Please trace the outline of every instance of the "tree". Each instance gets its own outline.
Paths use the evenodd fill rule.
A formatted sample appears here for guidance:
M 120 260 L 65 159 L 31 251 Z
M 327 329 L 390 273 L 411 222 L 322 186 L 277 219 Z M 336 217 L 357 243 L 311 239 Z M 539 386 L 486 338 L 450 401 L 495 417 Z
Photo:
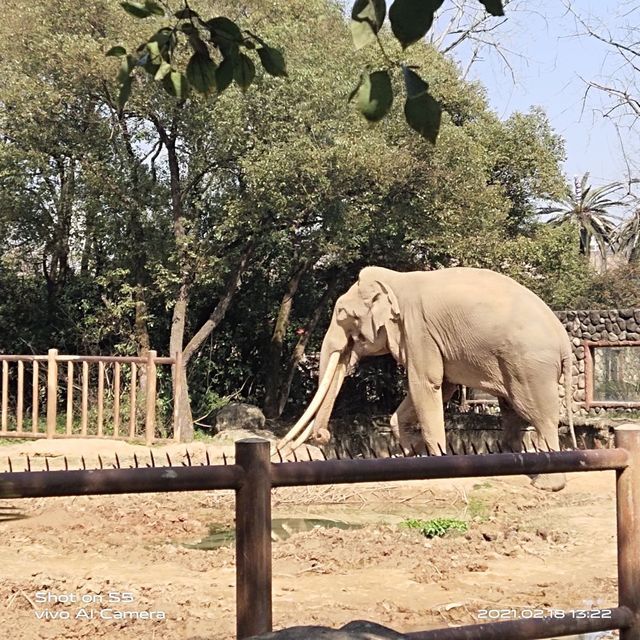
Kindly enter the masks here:
M 589 175 L 587 172 L 580 180 L 574 178 L 573 192 L 557 205 L 543 208 L 538 211 L 542 215 L 552 215 L 548 222 L 553 225 L 559 225 L 567 223 L 575 225 L 579 228 L 580 253 L 585 256 L 590 256 L 592 240 L 594 241 L 605 264 L 608 250 L 612 247 L 615 225 L 610 212 L 611 208 L 624 204 L 622 200 L 609 197 L 620 190 L 621 184 L 617 182 L 608 184 L 595 188 L 588 184 Z
M 622 255 L 631 263 L 637 263 L 640 259 L 640 209 L 635 208 L 631 216 L 622 222 L 616 232 L 615 237 L 615 252 Z

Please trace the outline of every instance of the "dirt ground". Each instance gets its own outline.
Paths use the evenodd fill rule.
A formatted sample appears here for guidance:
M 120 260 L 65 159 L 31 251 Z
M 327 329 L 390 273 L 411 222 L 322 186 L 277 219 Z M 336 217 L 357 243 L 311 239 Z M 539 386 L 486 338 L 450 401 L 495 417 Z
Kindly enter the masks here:
M 357 529 L 318 528 L 273 543 L 274 628 L 305 624 L 342 625 L 353 619 L 368 619 L 404 632 L 497 618 L 531 617 L 555 609 L 566 611 L 616 606 L 616 558 L 613 472 L 570 474 L 567 489 L 555 494 L 539 492 L 524 477 L 426 481 L 274 490 L 273 517 L 327 518 L 365 525 Z M 206 551 L 183 546 L 205 538 L 211 525 L 233 526 L 233 494 L 229 492 L 184 493 L 11 500 L 0 501 L 0 637 L 21 639 L 76 639 L 225 640 L 235 637 L 235 586 L 233 546 Z M 98 454 L 106 466 L 117 452 L 122 463 L 148 454 L 148 449 L 104 441 L 43 441 L 0 447 L 0 469 L 8 468 L 7 456 L 11 456 L 14 470 L 24 470 L 26 452 L 34 469 L 44 468 L 44 455 L 49 456 L 51 468 L 62 468 L 64 453 L 75 469 L 82 454 L 88 467 L 96 466 Z M 431 540 L 399 523 L 408 518 L 428 519 L 437 517 L 457 518 L 469 522 L 469 532 Z M 167 449 L 174 463 L 183 459 L 185 446 L 172 445 Z M 195 460 L 203 459 L 205 444 L 188 447 Z M 212 461 L 220 458 L 221 447 L 206 445 Z M 158 460 L 164 450 L 154 450 Z

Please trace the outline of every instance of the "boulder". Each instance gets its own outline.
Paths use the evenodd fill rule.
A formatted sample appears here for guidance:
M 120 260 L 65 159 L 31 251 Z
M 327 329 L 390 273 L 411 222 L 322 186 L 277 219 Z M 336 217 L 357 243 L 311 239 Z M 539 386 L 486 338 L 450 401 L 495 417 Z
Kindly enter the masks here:
M 237 402 L 232 402 L 227 405 L 218 411 L 216 418 L 216 427 L 219 432 L 232 429 L 237 430 L 243 430 L 256 433 L 264 429 L 266 420 L 264 415 L 258 407 L 249 404 Z
M 314 626 L 306 626 L 294 627 L 271 633 L 253 637 L 249 640 L 406 640 L 406 636 L 381 625 L 366 621 L 353 621 L 337 630 L 326 627 Z

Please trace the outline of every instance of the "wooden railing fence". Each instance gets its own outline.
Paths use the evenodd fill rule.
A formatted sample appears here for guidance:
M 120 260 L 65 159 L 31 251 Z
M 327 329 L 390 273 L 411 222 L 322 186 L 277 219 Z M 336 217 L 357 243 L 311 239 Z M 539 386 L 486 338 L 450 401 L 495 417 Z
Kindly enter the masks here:
M 450 628 L 405 633 L 410 640 L 529 640 L 620 629 L 620 640 L 640 640 L 640 463 L 640 424 L 630 424 L 615 427 L 615 448 L 573 451 L 376 459 L 272 463 L 269 441 L 254 438 L 236 442 L 235 464 L 100 469 L 96 470 L 0 472 L 0 499 L 14 498 L 234 489 L 236 496 L 236 632 L 238 640 L 270 632 L 272 627 L 271 491 L 276 487 L 410 480 L 615 470 L 616 496 L 618 579 L 618 604 L 603 615 L 553 615 L 538 619 L 525 618 Z
M 156 350 L 150 350 L 146 357 L 62 355 L 55 349 L 50 349 L 47 355 L 0 355 L 0 437 L 36 438 L 85 437 L 143 439 L 148 445 L 163 435 L 177 439 L 181 436 L 174 427 L 177 423 L 177 405 L 179 377 L 162 397 L 171 397 L 171 407 L 165 407 L 159 420 L 158 412 L 159 394 L 159 368 L 167 367 L 168 375 L 163 377 L 170 383 L 172 366 L 180 366 L 180 353 L 173 357 L 158 357 Z

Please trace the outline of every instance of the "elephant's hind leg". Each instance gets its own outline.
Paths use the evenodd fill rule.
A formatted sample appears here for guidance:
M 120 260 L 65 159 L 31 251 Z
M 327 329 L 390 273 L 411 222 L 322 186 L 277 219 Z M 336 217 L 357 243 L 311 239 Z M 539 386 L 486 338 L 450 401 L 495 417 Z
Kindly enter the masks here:
M 522 430 L 530 421 L 536 429 L 536 433 L 532 434 L 533 441 L 538 449 L 544 451 L 554 447 L 546 437 L 541 435 L 540 425 L 533 420 L 525 418 L 515 411 L 506 399 L 499 397 L 499 402 L 504 433 L 503 443 L 507 450 L 518 452 L 523 450 L 523 435 Z M 550 491 L 558 491 L 564 488 L 566 484 L 565 474 L 539 474 L 530 476 L 533 485 L 540 489 Z M 545 424 L 541 434 L 549 434 L 549 424 Z M 557 444 L 557 427 L 553 424 L 556 431 L 556 446 Z M 539 419 L 539 416 L 534 416 Z

